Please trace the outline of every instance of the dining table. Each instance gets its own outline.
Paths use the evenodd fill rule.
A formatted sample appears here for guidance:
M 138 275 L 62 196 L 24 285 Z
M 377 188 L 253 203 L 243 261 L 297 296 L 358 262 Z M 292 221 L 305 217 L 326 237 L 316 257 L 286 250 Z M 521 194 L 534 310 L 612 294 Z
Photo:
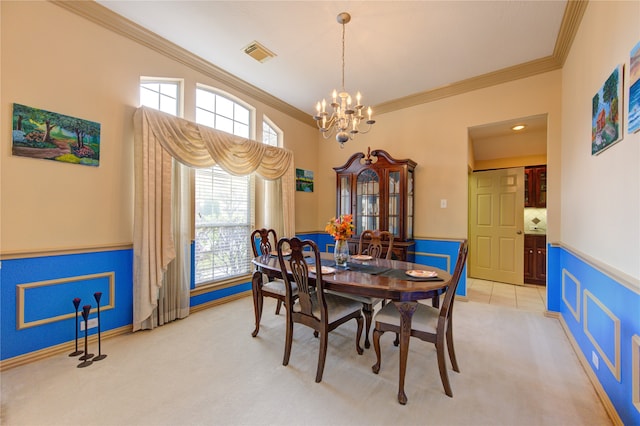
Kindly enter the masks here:
M 418 301 L 430 299 L 435 303 L 439 300 L 437 296 L 443 293 L 451 282 L 451 274 L 444 270 L 426 265 L 396 260 L 352 256 L 345 267 L 337 267 L 332 253 L 322 252 L 321 257 L 322 266 L 329 272 L 322 275 L 325 290 L 329 290 L 356 295 L 373 297 L 389 301 L 394 304 L 400 313 L 401 323 L 399 338 L 399 369 L 398 402 L 404 405 L 408 401 L 404 388 L 412 318 L 417 306 Z M 267 253 L 252 259 L 259 273 L 253 275 L 252 284 L 254 289 L 261 284 L 262 274 L 275 278 L 283 276 L 281 270 L 277 255 Z M 308 257 L 308 263 L 315 263 L 314 257 Z M 310 273 L 311 278 L 315 278 L 314 274 Z

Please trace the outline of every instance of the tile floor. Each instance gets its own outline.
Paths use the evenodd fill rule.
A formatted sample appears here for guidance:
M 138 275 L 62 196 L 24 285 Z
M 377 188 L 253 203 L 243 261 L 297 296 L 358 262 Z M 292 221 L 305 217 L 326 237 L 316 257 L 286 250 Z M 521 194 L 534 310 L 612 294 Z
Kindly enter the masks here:
M 528 284 L 522 285 L 515 285 L 472 278 L 467 278 L 467 294 L 469 300 L 489 304 L 507 306 L 529 311 L 542 312 L 546 310 L 546 286 Z

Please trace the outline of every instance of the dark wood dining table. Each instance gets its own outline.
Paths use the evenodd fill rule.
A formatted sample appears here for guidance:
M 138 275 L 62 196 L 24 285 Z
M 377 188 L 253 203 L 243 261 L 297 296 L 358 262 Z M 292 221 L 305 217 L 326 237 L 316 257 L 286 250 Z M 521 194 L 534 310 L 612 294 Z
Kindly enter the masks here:
M 346 269 L 335 267 L 332 253 L 321 253 L 322 264 L 333 268 L 336 272 L 323 275 L 325 289 L 358 295 L 390 300 L 397 308 L 401 316 L 401 331 L 399 337 L 399 379 L 398 400 L 400 404 L 406 404 L 407 400 L 404 388 L 412 318 L 419 300 L 431 299 L 435 296 L 441 294 L 451 281 L 451 275 L 446 271 L 430 266 L 394 260 L 374 259 L 363 261 L 350 259 Z M 252 259 L 260 272 L 272 277 L 282 276 L 277 256 L 267 254 Z M 437 273 L 437 278 L 425 279 L 414 278 L 405 273 L 409 270 L 433 271 Z M 261 274 L 254 274 L 254 281 L 263 279 Z M 254 288 L 261 283 L 252 282 Z

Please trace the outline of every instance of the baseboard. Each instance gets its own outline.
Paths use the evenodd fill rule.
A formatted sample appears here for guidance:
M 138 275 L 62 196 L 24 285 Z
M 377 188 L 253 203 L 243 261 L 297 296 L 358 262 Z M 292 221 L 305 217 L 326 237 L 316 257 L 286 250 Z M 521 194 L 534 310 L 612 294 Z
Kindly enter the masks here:
M 564 319 L 560 313 L 546 311 L 545 315 L 553 318 L 557 318 L 570 342 L 574 351 L 593 386 L 613 424 L 616 425 L 624 426 L 624 424 L 620 418 L 616 410 L 597 377 L 594 373 L 589 362 L 585 357 L 575 339 L 571 333 Z
M 75 340 L 48 347 L 43 349 L 0 361 L 0 372 L 13 368 L 41 360 L 61 353 L 72 352 L 75 348 Z M 190 314 L 246 297 L 251 296 L 251 291 L 246 291 L 199 305 L 190 309 Z M 130 333 L 132 332 L 132 325 L 127 325 L 122 327 L 106 331 L 101 333 L 101 338 L 104 340 L 114 337 Z M 88 343 L 97 343 L 97 333 L 88 337 Z
M 252 290 L 242 292 L 238 293 L 208 302 L 190 308 L 190 314 L 196 313 L 210 308 L 247 297 L 252 296 Z
M 4 371 L 13 368 L 24 365 L 66 352 L 72 352 L 75 348 L 75 340 L 49 347 L 43 349 L 0 361 L 0 371 Z M 101 338 L 104 340 L 114 337 L 130 333 L 132 332 L 132 325 L 128 325 L 122 327 L 106 331 L 101 333 Z M 88 337 L 88 343 L 96 343 L 98 339 L 97 333 Z M 81 339 L 82 343 L 83 347 L 83 339 Z

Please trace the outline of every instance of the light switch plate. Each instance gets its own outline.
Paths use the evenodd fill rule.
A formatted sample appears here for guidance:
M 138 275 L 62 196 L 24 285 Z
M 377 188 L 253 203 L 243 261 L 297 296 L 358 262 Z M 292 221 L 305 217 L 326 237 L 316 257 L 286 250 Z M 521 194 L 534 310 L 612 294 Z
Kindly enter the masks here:
M 446 208 L 447 206 L 447 199 L 441 199 L 440 202 L 440 207 L 442 208 Z

